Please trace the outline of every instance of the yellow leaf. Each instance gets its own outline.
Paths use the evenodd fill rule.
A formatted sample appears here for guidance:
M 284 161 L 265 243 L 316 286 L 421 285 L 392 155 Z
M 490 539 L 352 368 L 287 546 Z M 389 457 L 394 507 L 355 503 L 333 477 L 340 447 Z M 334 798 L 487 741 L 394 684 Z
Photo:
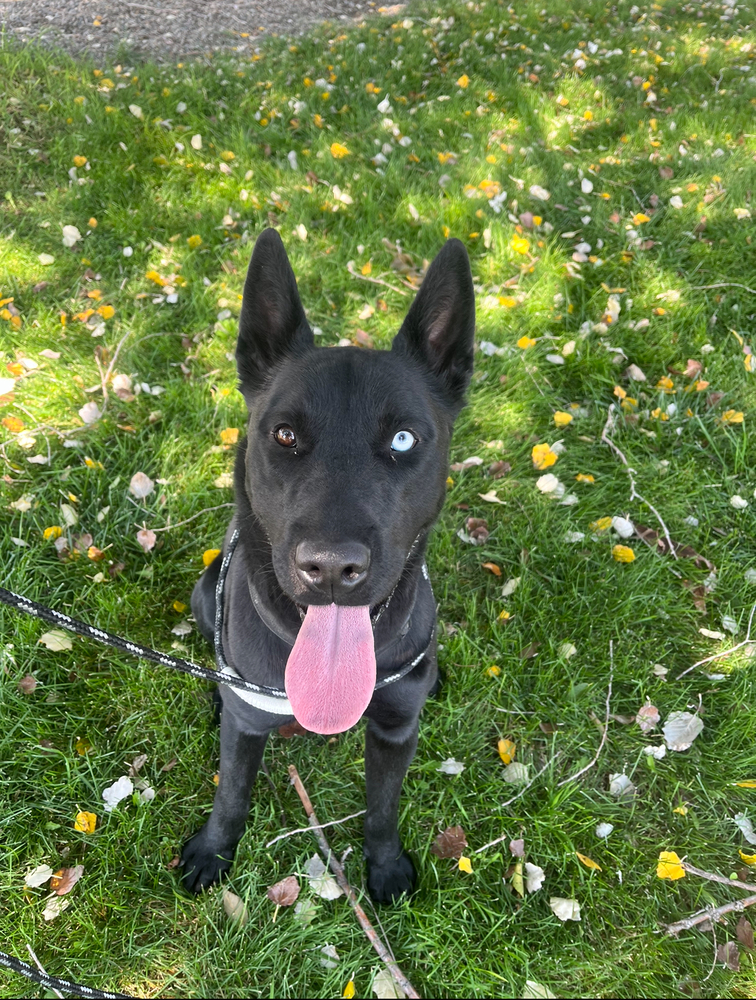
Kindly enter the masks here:
M 103 463 L 85 456 L 84 462 L 87 467 L 92 469 L 99 470 L 103 470 L 104 468 Z
M 472 872 L 472 868 L 470 859 L 464 856 L 461 856 L 458 861 L 458 866 L 459 870 L 471 874 Z
M 58 539 L 63 533 L 62 529 L 59 525 L 54 525 L 44 529 L 43 536 L 46 541 Z
M 75 749 L 79 755 L 84 756 L 92 749 L 92 743 L 85 737 L 79 737 L 75 744 Z
M 12 433 L 18 433 L 24 428 L 24 423 L 20 418 L 13 416 L 9 416 L 2 419 L 2 425 L 6 427 L 6 429 Z
M 752 788 L 750 789 L 756 788 L 756 781 L 750 780 L 745 781 L 736 782 L 736 786 L 746 788 Z
M 202 559 L 203 563 L 206 567 L 210 565 L 220 553 L 222 551 L 219 549 L 208 549 L 203 552 Z
M 343 158 L 349 155 L 349 151 L 347 147 L 337 142 L 333 142 L 330 147 L 330 151 L 332 156 L 337 159 Z
M 229 445 L 237 443 L 239 436 L 239 429 L 229 427 L 220 431 L 221 442 L 225 445 Z
M 96 228 L 98 224 L 98 221 L 94 216 L 89 218 L 88 223 L 89 228 L 92 229 Z
M 744 414 L 740 411 L 736 411 L 731 409 L 722 414 L 722 423 L 729 424 L 742 424 L 744 421 Z
M 99 307 L 96 311 L 103 319 L 107 320 L 112 318 L 115 313 L 115 309 L 110 305 L 104 305 Z
M 584 474 L 580 473 L 575 476 L 576 481 L 581 482 L 592 484 L 595 483 L 595 479 L 593 475 L 589 474 Z
M 470 79 L 465 73 L 456 80 L 457 84 L 460 88 L 465 89 L 469 86 Z
M 508 739 L 499 739 L 497 746 L 499 754 L 504 764 L 509 764 L 514 760 L 516 753 L 516 744 Z
M 517 253 L 524 255 L 528 253 L 530 245 L 529 241 L 526 238 L 515 235 L 512 239 L 512 249 Z
M 583 865 L 592 870 L 602 871 L 601 866 L 590 858 L 584 855 L 579 852 L 575 852 L 577 857 Z
M 343 992 L 342 997 L 346 1000 L 352 1000 L 355 996 L 356 990 L 355 985 L 353 980 L 350 980 L 346 985 Z
M 74 827 L 76 831 L 86 834 L 90 834 L 95 831 L 97 820 L 96 814 L 84 811 L 79 811 L 76 816 Z
M 638 212 L 632 217 L 632 221 L 635 225 L 639 225 L 646 222 L 650 222 L 650 217 L 644 213 Z
M 543 223 L 543 219 L 542 217 L 538 215 L 534 215 L 533 218 L 533 225 L 535 226 L 539 226 Z
M 666 879 L 675 880 L 684 877 L 686 873 L 682 867 L 681 860 L 675 852 L 662 851 L 659 856 L 659 862 L 657 866 L 657 877 L 661 879 Z
M 85 166 L 87 162 L 87 157 L 82 155 L 75 155 L 73 158 L 74 165 L 78 168 Z
M 513 889 L 520 897 L 524 897 L 525 889 L 523 875 L 523 862 L 520 860 L 516 862 L 510 883 Z
M 153 270 L 148 270 L 145 275 L 147 279 L 162 287 L 166 282 L 157 271 Z
M 187 238 L 187 243 L 190 249 L 196 249 L 202 244 L 202 240 L 201 236 L 195 234 Z
M 567 412 L 558 410 L 553 415 L 553 419 L 556 427 L 561 428 L 566 426 L 573 421 L 573 416 Z
M 569 100 L 561 95 L 556 99 L 556 103 L 563 107 L 569 106 Z
M 517 300 L 513 297 L 509 296 L 499 296 L 498 300 L 500 305 L 506 308 L 512 308 L 517 304 Z
M 221 152 L 220 156 L 224 161 L 229 162 L 235 159 L 235 155 L 231 150 L 226 150 Z
M 583 115 L 583 119 L 587 121 L 592 121 L 594 117 L 592 112 L 590 110 L 586 110 Z
M 674 385 L 673 380 L 667 376 L 663 376 L 657 383 L 656 388 L 660 389 L 667 392 L 673 389 Z
M 531 454 L 534 467 L 538 470 L 543 470 L 548 468 L 555 464 L 558 458 L 557 453 L 551 450 L 550 446 L 546 442 L 533 446 Z
M 739 850 L 739 855 L 742 861 L 747 865 L 752 866 L 756 865 L 756 854 L 750 855 L 744 853 L 743 851 Z
M 688 808 L 683 805 L 673 808 L 673 812 L 682 816 L 686 816 L 688 813 Z
M 371 275 L 372 270 L 372 265 L 371 261 L 367 261 L 361 268 L 361 273 L 365 276 Z
M 622 399 L 626 398 L 627 394 L 626 390 L 624 390 L 621 386 L 615 385 L 613 393 L 617 398 Z
M 498 616 L 498 621 L 505 621 L 510 620 L 511 616 L 510 612 L 505 609 L 500 612 Z
M 607 516 L 598 519 L 590 524 L 589 527 L 594 530 L 600 532 L 606 532 L 611 526 L 612 522 L 612 518 Z
M 517 345 L 520 349 L 525 350 L 535 345 L 536 343 L 536 339 L 531 338 L 526 335 L 524 335 L 517 341 Z
M 492 677 L 501 675 L 501 668 L 494 664 L 487 668 L 487 674 Z
M 754 354 L 749 354 L 744 356 L 744 365 L 747 372 L 752 372 L 756 371 L 756 367 L 754 365 Z
M 174 601 L 172 606 L 175 611 L 180 614 L 186 610 L 187 606 L 186 604 L 178 600 Z
M 443 231 L 444 238 L 448 238 L 450 234 L 450 228 L 446 225 L 445 224 L 442 228 L 442 233 Z
M 612 553 L 614 560 L 621 563 L 630 563 L 634 561 L 636 557 L 633 549 L 627 546 L 619 545 L 620 544 L 613 546 Z

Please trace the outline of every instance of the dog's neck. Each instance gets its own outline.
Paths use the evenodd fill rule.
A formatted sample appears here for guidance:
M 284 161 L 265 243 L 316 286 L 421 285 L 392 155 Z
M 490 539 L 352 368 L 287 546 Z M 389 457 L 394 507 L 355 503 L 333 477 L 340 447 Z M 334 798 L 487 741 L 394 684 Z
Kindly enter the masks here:
M 250 594 L 255 610 L 265 626 L 286 643 L 293 645 L 301 624 L 302 615 L 298 606 L 282 589 L 274 572 L 271 546 L 264 528 L 253 511 L 245 485 L 245 464 L 246 440 L 238 448 L 235 467 L 236 519 Z M 377 606 L 371 610 L 375 636 L 376 654 L 380 652 L 392 643 L 406 634 L 420 583 L 423 579 L 428 528 L 417 536 L 408 553 L 401 577 L 389 595 Z

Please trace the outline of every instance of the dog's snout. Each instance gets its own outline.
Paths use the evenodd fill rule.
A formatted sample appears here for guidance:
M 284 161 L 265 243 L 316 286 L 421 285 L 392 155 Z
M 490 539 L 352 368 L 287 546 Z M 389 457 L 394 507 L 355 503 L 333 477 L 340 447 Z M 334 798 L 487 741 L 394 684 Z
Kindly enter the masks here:
M 297 574 L 309 589 L 321 592 L 331 597 L 334 601 L 340 596 L 345 596 L 365 580 L 370 563 L 370 550 L 364 545 L 354 542 L 331 546 L 321 545 L 305 541 L 298 544 L 295 554 L 295 565 Z

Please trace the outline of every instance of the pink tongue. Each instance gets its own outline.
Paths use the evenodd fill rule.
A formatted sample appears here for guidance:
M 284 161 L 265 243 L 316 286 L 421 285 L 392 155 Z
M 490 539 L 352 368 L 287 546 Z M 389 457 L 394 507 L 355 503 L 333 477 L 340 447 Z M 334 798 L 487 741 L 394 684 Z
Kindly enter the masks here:
M 309 606 L 287 663 L 285 677 L 285 688 L 297 721 L 306 729 L 321 734 L 334 734 L 347 730 L 360 719 L 372 697 L 376 680 L 376 665 L 373 635 L 368 607 L 343 607 L 332 604 L 327 606 Z

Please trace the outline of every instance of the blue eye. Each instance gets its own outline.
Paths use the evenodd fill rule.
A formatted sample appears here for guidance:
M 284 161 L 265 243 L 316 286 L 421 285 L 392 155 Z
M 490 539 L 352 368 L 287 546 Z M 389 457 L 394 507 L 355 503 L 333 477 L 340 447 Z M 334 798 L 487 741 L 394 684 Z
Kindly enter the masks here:
M 417 442 L 417 440 L 411 432 L 406 430 L 401 430 L 394 435 L 391 444 L 391 450 L 398 452 L 407 452 L 412 449 Z

